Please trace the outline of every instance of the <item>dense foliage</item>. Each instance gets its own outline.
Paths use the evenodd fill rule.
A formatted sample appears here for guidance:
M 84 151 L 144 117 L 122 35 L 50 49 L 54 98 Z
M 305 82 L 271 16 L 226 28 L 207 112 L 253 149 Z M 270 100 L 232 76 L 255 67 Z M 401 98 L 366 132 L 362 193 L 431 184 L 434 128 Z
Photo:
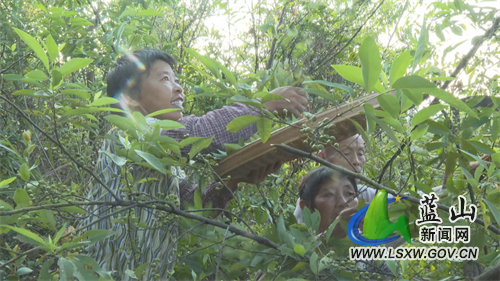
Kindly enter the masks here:
M 131 152 L 109 157 L 127 173 L 132 165 L 140 164 L 162 172 L 171 165 L 194 168 L 202 189 L 214 178 L 210 165 L 226 153 L 205 156 L 198 153 L 211 141 L 192 137 L 180 144 L 159 137 L 158 130 L 176 128 L 176 122 L 163 122 L 147 133 L 144 116 L 135 113 L 130 119 L 109 113 L 122 110 L 110 106 L 120 101 L 106 96 L 106 76 L 118 56 L 140 48 L 159 48 L 171 54 L 179 61 L 176 70 L 181 78 L 185 94 L 185 114 L 200 115 L 236 101 L 262 107 L 261 101 L 278 98 L 267 92 L 277 87 L 292 85 L 306 88 L 311 98 L 308 112 L 314 113 L 376 91 L 382 110 L 364 106 L 367 123 L 357 126 L 368 147 L 365 175 L 386 187 L 418 198 L 417 191 L 430 192 L 433 186 L 445 185 L 440 203 L 451 207 L 461 194 L 479 206 L 478 221 L 470 225 L 473 238 L 469 244 L 445 245 L 480 247 L 480 258 L 476 261 L 387 261 L 390 272 L 362 268 L 347 260 L 347 248 L 354 245 L 349 239 L 326 239 L 317 237 L 319 213 L 306 216 L 306 226 L 296 224 L 293 214 L 300 178 L 319 164 L 306 158 L 286 163 L 278 173 L 268 176 L 261 185 L 242 185 L 225 213 L 216 219 L 227 226 L 221 227 L 195 220 L 213 213 L 201 211 L 200 192 L 196 193 L 194 206 L 189 206 L 191 217 L 179 212 L 164 217 L 178 216 L 182 227 L 174 276 L 179 279 L 235 279 L 254 280 L 391 278 L 396 279 L 457 279 L 474 277 L 500 264 L 499 236 L 500 218 L 500 162 L 499 33 L 500 13 L 494 1 L 326 1 L 227 1 L 91 0 L 10 1 L 0 0 L 1 13 L 0 64 L 0 280 L 73 280 L 109 279 L 110 275 L 80 253 L 82 247 L 111 235 L 106 231 L 87 232 L 74 228 L 86 213 L 81 207 L 86 205 L 85 191 L 95 184 L 92 174 L 101 144 L 113 124 L 127 131 L 130 138 L 118 140 Z M 281 119 L 268 112 L 260 118 L 240 118 L 230 125 L 233 131 L 257 121 L 260 139 L 266 140 L 273 129 L 289 124 L 292 120 Z M 326 142 L 325 125 L 316 130 L 303 130 L 313 148 L 320 149 Z M 418 218 L 418 206 L 406 202 L 390 212 L 391 218 L 406 214 L 411 223 Z M 180 157 L 179 147 L 194 144 L 189 156 L 193 161 Z M 209 24 L 227 20 L 227 27 L 220 29 Z M 166 215 L 176 203 L 172 198 L 164 208 Z M 127 272 L 140 278 L 143 266 Z M 447 213 L 439 210 L 445 225 L 450 225 Z M 229 224 L 250 235 L 228 231 Z M 411 225 L 412 237 L 418 237 L 418 227 Z M 411 245 L 427 246 L 414 239 Z M 123 211 L 124 220 L 134 215 Z M 230 145 L 228 153 L 239 146 Z M 469 162 L 477 163 L 472 171 Z

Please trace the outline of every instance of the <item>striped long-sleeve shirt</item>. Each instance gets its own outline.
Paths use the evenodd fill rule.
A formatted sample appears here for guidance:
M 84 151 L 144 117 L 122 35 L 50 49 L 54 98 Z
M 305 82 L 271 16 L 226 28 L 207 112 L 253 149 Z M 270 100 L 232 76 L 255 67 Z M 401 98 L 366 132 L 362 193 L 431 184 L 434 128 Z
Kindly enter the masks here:
M 132 280 L 125 272 L 128 269 L 133 270 L 142 264 L 149 263 L 144 271 L 143 280 L 168 280 L 173 271 L 176 257 L 176 244 L 178 236 L 178 223 L 173 215 L 162 216 L 162 212 L 152 208 L 133 208 L 127 211 L 129 215 L 126 219 L 123 213 L 104 218 L 116 210 L 105 206 L 89 206 L 87 209 L 89 216 L 79 224 L 86 225 L 95 221 L 100 220 L 87 229 L 104 229 L 112 231 L 116 234 L 87 248 L 89 255 L 93 257 L 104 270 L 113 271 L 113 277 L 117 280 Z M 186 134 L 190 136 L 213 137 L 212 143 L 204 152 L 225 150 L 224 143 L 237 143 L 240 138 L 246 140 L 256 133 L 256 126 L 252 125 L 236 133 L 227 132 L 226 125 L 236 117 L 249 114 L 256 115 L 254 110 L 244 105 L 238 103 L 210 112 L 202 117 L 190 116 L 178 120 L 186 127 L 182 129 L 165 131 L 161 133 L 179 141 L 183 139 Z M 141 194 L 150 199 L 178 198 L 184 204 L 193 201 L 193 193 L 197 186 L 190 183 L 182 170 L 177 167 L 171 167 L 171 175 L 164 175 L 156 171 L 135 164 L 132 169 L 133 181 L 132 186 Z M 109 157 L 101 152 L 97 162 L 98 175 L 118 197 L 126 199 L 123 190 L 127 187 L 126 180 L 122 177 L 120 169 Z M 203 203 L 211 202 L 214 207 L 224 208 L 232 198 L 231 192 L 223 189 L 216 190 L 216 184 L 212 182 L 203 194 Z M 114 200 L 104 188 L 96 184 L 87 196 L 89 200 Z M 109 140 L 105 140 L 102 150 L 114 153 L 116 144 Z M 185 157 L 190 147 L 182 148 L 181 152 Z M 144 178 L 154 178 L 157 180 L 140 182 Z M 130 219 L 131 214 L 136 217 Z

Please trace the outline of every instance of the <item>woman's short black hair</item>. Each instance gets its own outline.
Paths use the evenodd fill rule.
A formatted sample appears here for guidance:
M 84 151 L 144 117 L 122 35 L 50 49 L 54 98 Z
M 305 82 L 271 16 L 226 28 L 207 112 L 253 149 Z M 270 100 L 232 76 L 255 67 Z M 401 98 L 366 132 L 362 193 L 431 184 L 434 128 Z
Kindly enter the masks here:
M 143 49 L 132 52 L 134 53 L 124 55 L 119 58 L 118 59 L 114 68 L 109 74 L 107 78 L 107 96 L 117 98 L 119 94 L 124 94 L 132 96 L 136 95 L 138 93 L 141 86 L 141 78 L 142 74 L 149 74 L 152 65 L 155 61 L 160 60 L 164 61 L 172 67 L 176 65 L 176 60 L 170 55 L 158 49 Z
M 301 200 L 306 200 L 311 211 L 315 210 L 314 209 L 314 199 L 317 195 L 320 189 L 323 184 L 336 178 L 340 180 L 347 178 L 351 183 L 356 193 L 358 192 L 357 184 L 354 178 L 343 173 L 334 170 L 325 166 L 322 166 L 318 168 L 311 171 L 303 178 L 299 187 L 299 195 Z

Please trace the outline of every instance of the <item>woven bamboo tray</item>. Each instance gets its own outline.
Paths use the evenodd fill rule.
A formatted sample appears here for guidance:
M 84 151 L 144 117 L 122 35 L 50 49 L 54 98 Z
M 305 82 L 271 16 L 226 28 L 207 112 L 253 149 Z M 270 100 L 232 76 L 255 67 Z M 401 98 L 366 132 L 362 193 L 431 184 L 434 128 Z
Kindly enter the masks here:
M 219 161 L 218 166 L 214 168 L 217 173 L 224 177 L 229 175 L 233 178 L 246 175 L 251 171 L 256 170 L 260 168 L 279 161 L 287 162 L 301 157 L 284 151 L 271 146 L 271 144 L 285 144 L 304 151 L 314 152 L 309 145 L 304 144 L 305 137 L 300 131 L 302 124 L 306 123 L 307 119 L 301 119 L 289 126 L 280 129 L 272 133 L 267 142 L 263 144 L 260 139 L 250 143 L 244 147 Z M 325 111 L 320 113 L 316 114 L 317 118 L 314 123 L 309 123 L 308 126 L 315 128 L 319 122 L 326 118 L 333 119 L 332 123 L 337 125 L 331 135 L 336 137 L 336 142 L 339 142 L 354 135 L 358 132 L 351 120 L 354 120 L 364 127 L 366 126 L 365 117 L 361 112 L 363 104 L 371 104 L 376 109 L 380 107 L 376 98 L 380 94 L 373 94 L 356 99 L 356 100 Z

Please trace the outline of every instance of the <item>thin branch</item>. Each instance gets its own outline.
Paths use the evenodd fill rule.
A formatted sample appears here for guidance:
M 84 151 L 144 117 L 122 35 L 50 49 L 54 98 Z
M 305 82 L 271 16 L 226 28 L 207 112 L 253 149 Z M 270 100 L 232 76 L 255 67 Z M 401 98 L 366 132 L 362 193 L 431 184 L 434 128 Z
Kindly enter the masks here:
M 4 73 L 14 66 L 17 63 L 24 59 L 25 59 L 33 53 L 34 52 L 29 52 L 29 53 L 19 59 L 11 64 L 7 67 L 1 71 L 0 70 L 0 75 Z
M 107 215 L 103 216 L 96 220 L 84 226 L 80 227 L 76 229 L 72 232 L 69 232 L 65 234 L 61 237 L 61 239 L 66 237 L 72 234 L 72 233 L 76 233 L 82 230 L 87 228 L 92 225 L 97 223 L 109 217 L 137 206 L 138 205 L 134 204 L 113 212 Z M 14 262 L 22 257 L 39 249 L 39 247 L 35 247 L 31 249 L 24 252 L 20 254 L 14 258 L 2 264 L 0 264 L 0 269 L 8 265 L 9 264 Z
M 366 18 L 365 22 L 359 27 L 355 33 L 341 49 L 328 58 L 325 58 L 322 63 L 321 63 L 315 67 L 311 73 L 315 73 L 318 69 L 326 64 L 330 63 L 331 60 L 336 57 L 339 53 L 343 52 L 346 47 L 349 46 L 352 41 L 356 38 L 359 33 L 371 18 L 384 2 L 386 0 L 382 0 L 378 5 L 378 6 L 374 8 L 370 15 Z
M 461 60 L 453 72 L 450 76 L 456 78 L 459 72 L 466 67 L 469 61 L 475 54 L 479 48 L 484 42 L 487 38 L 488 39 L 493 36 L 499 27 L 500 23 L 500 17 L 497 17 L 490 28 L 486 31 L 484 35 L 478 38 L 473 46 L 465 56 Z M 441 89 L 446 89 L 451 82 L 452 81 L 448 80 L 441 86 Z M 440 100 L 435 97 L 431 104 L 436 104 Z
M 204 217 L 191 214 L 174 207 L 166 202 L 160 201 L 154 201 L 138 202 L 121 200 L 120 202 L 112 201 L 100 201 L 78 202 L 73 202 L 73 205 L 98 205 L 121 206 L 127 206 L 121 209 L 90 223 L 90 224 L 77 229 L 75 232 L 85 228 L 102 220 L 112 215 L 126 210 L 135 207 L 149 208 L 156 209 L 187 218 L 192 219 L 208 224 L 221 228 L 226 229 L 237 235 L 245 237 L 265 246 L 278 250 L 279 245 L 264 237 L 255 234 L 249 233 L 227 224 Z M 4 212 L 0 213 L 0 216 L 2 216 L 35 210 L 45 208 L 53 208 L 57 206 L 62 207 L 67 206 L 71 203 L 65 203 L 61 204 L 51 204 L 42 206 L 30 207 L 17 210 Z M 30 253 L 39 249 L 38 247 L 35 247 L 4 263 L 0 264 L 0 268 L 2 268 L 9 264 Z M 154 205 L 157 204 L 168 204 L 168 206 L 164 205 Z M 65 237 L 70 234 L 68 234 L 62 237 Z
M 218 279 L 218 273 L 223 252 L 224 251 L 226 238 L 229 230 L 229 226 L 226 230 L 226 231 L 223 238 L 221 247 L 219 251 L 218 258 L 218 260 L 215 273 L 215 280 L 217 281 Z
M 72 156 L 60 143 L 55 140 L 42 129 L 37 125 L 25 114 L 23 110 L 22 110 L 13 103 L 6 98 L 6 96 L 0 95 L 0 100 L 1 98 L 17 110 L 28 122 L 45 136 L 52 142 L 58 146 L 64 154 L 65 154 L 79 167 L 91 175 L 98 183 L 102 185 L 117 202 L 124 201 L 118 197 L 101 179 L 90 170 Z M 8 95 L 2 90 L 1 90 L 4 95 Z
M 241 217 L 231 212 L 221 208 L 203 208 L 205 209 L 189 210 L 184 211 L 190 213 L 196 212 L 215 211 L 219 212 L 223 212 L 237 218 L 238 220 L 244 224 L 245 224 L 251 233 L 256 234 L 255 232 L 247 222 Z
M 216 177 L 219 182 L 223 185 L 223 188 L 227 189 L 230 193 L 232 197 L 235 201 L 237 204 L 239 208 L 241 213 L 243 213 L 243 208 L 240 203 L 236 198 L 234 195 L 234 192 L 227 186 L 225 182 L 220 176 L 214 169 L 210 163 L 204 158 L 202 154 L 199 154 L 199 155 L 204 161 L 212 172 Z
M 399 195 L 399 193 L 389 188 L 384 186 L 369 178 L 358 173 L 353 172 L 342 167 L 331 163 L 314 155 L 295 148 L 291 147 L 287 145 L 279 144 L 273 144 L 273 146 L 288 152 L 294 154 L 311 159 L 319 163 L 332 169 L 343 173 L 353 177 L 361 180 L 374 187 L 378 189 L 384 189 L 389 193 L 393 195 Z M 406 195 L 403 196 L 409 201 L 416 204 L 420 203 L 419 199 Z M 449 207 L 445 205 L 437 203 L 437 207 L 449 214 Z M 495 234 L 500 235 L 500 229 L 497 228 L 489 224 L 488 229 L 495 233 Z M 483 220 L 477 218 L 474 223 L 484 226 L 485 225 Z
M 184 211 L 180 209 L 169 206 L 156 205 L 156 209 L 158 209 L 167 212 L 185 217 L 185 218 L 197 220 L 217 227 L 225 229 L 229 228 L 229 231 L 237 235 L 242 236 L 255 241 L 256 242 L 274 249 L 278 249 L 279 245 L 264 237 L 244 231 L 232 226 L 228 225 L 224 223 L 200 216 L 194 215 L 190 213 Z M 155 208 L 150 204 L 138 203 L 138 207 Z
M 196 250 L 178 258 L 178 260 L 184 259 L 185 258 L 198 252 L 206 249 L 216 245 L 222 243 L 222 239 L 221 241 L 214 242 L 212 244 L 205 246 L 201 248 L 196 249 Z M 202 238 L 211 242 L 212 242 L 205 237 L 200 236 L 195 234 L 196 233 L 191 233 L 191 235 Z M 227 239 L 230 239 L 236 236 L 236 235 L 232 234 L 234 235 L 228 237 Z M 229 245 L 228 246 L 229 248 Z
M 388 167 L 392 165 L 393 161 L 399 156 L 405 147 L 406 145 L 406 143 L 402 143 L 399 149 L 398 150 L 384 166 L 379 176 L 378 183 L 381 183 L 383 177 Z
M 272 43 L 272 44 L 270 52 L 269 59 L 267 63 L 266 68 L 267 70 L 271 69 L 274 60 L 274 56 L 276 51 L 276 44 L 278 39 L 279 38 L 275 37 Z M 287 7 L 290 1 L 287 1 L 283 6 L 280 17 L 278 23 L 277 27 L 279 28 L 282 24 L 285 16 L 286 11 L 286 7 Z

